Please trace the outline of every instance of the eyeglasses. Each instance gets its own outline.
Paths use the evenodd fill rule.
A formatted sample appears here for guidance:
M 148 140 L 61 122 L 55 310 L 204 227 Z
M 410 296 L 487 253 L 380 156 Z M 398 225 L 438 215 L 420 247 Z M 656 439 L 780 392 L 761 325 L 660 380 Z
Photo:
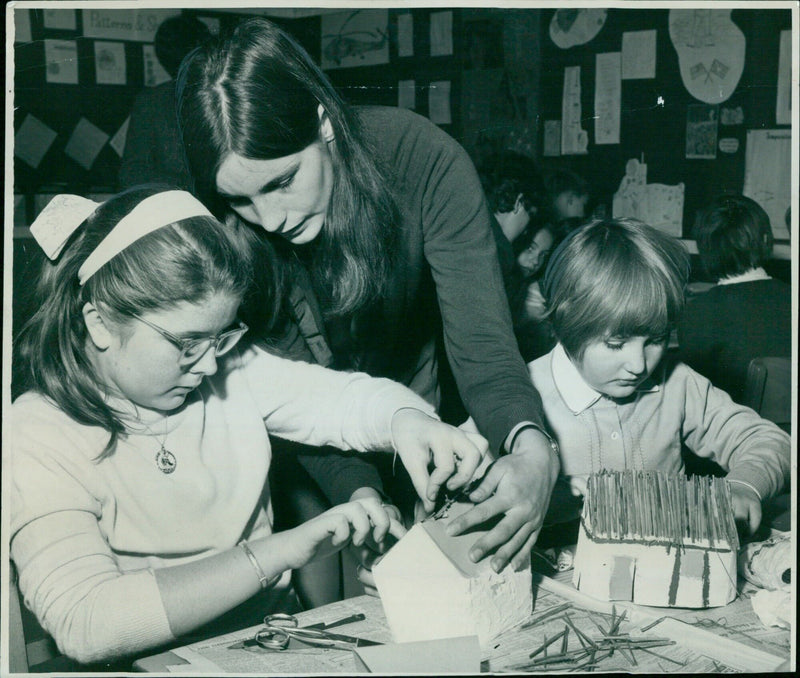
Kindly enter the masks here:
M 137 319 L 157 332 L 181 351 L 178 360 L 179 365 L 187 365 L 196 362 L 213 347 L 216 358 L 229 352 L 249 329 L 247 325 L 240 321 L 238 328 L 233 329 L 216 336 L 212 336 L 190 339 L 180 338 L 155 324 L 135 314 L 131 314 L 133 318 Z

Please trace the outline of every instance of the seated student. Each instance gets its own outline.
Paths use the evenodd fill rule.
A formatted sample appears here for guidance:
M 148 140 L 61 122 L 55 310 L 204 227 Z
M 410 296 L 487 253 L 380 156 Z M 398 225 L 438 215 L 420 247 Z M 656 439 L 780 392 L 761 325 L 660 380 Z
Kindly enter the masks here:
M 18 359 L 26 366 L 29 389 L 12 404 L 9 423 L 10 456 L 3 468 L 10 476 L 10 552 L 19 573 L 19 587 L 27 604 L 63 653 L 84 663 L 120 658 L 177 640 L 259 594 L 256 619 L 239 618 L 242 626 L 256 623 L 267 612 L 292 606 L 288 588 L 289 571 L 345 547 L 402 535 L 403 529 L 376 498 L 340 505 L 293 529 L 273 534 L 268 474 L 271 455 L 269 434 L 312 445 L 330 445 L 353 450 L 397 451 L 428 511 L 442 483 L 452 490 L 470 479 L 487 444 L 435 419 L 431 406 L 404 386 L 356 372 L 346 373 L 274 356 L 253 345 L 234 350 L 247 328 L 236 316 L 252 275 L 250 258 L 235 230 L 223 227 L 190 193 L 142 187 L 125 192 L 100 205 L 76 196 L 56 196 L 31 228 L 48 256 L 38 290 L 41 306 L 20 334 Z
M 717 282 L 716 286 L 690 299 L 685 312 L 678 324 L 678 338 L 681 359 L 730 394 L 735 401 L 741 402 L 748 365 L 752 358 L 763 356 L 791 356 L 792 329 L 791 286 L 767 275 L 762 265 L 771 257 L 773 240 L 769 217 L 755 201 L 740 195 L 718 197 L 698 215 L 695 233 L 700 260 L 705 271 Z
M 603 469 L 618 470 L 629 468 L 683 473 L 682 444 L 698 456 L 715 460 L 727 473 L 736 519 L 755 532 L 761 520 L 761 502 L 778 493 L 788 481 L 790 466 L 790 439 L 783 431 L 748 408 L 735 404 L 727 394 L 685 364 L 663 359 L 670 330 L 682 310 L 690 260 L 680 242 L 634 219 L 594 221 L 571 234 L 552 255 L 541 285 L 559 344 L 548 354 L 528 364 L 531 378 L 542 396 L 546 418 L 559 444 L 563 476 L 550 507 L 550 517 L 565 520 L 570 492 L 564 488 L 571 483 L 574 494 L 584 492 L 586 475 Z
M 559 170 L 547 176 L 545 180 L 545 186 L 547 194 L 547 208 L 552 222 L 558 222 L 563 219 L 576 218 L 585 219 L 589 214 L 590 190 L 586 181 L 578 175 L 570 171 L 564 170 Z

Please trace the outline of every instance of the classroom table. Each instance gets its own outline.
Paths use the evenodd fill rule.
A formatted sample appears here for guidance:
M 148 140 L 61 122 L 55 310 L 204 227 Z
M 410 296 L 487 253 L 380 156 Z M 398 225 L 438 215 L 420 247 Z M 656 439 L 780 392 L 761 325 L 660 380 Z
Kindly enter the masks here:
M 616 635 L 629 634 L 634 639 L 653 639 L 652 644 L 642 643 L 639 649 L 625 648 L 599 660 L 594 654 L 592 670 L 651 673 L 767 672 L 784 669 L 791 653 L 790 630 L 763 626 L 753 611 L 749 599 L 758 589 L 743 581 L 738 598 L 725 607 L 706 610 L 651 608 L 625 603 L 610 603 L 590 598 L 574 589 L 569 572 L 549 577 L 534 573 L 534 605 L 529 621 L 493 640 L 481 653 L 480 671 L 523 673 L 586 670 L 590 665 L 581 649 L 587 642 L 599 641 L 616 626 Z M 324 649 L 273 651 L 256 647 L 229 650 L 229 645 L 254 636 L 257 626 L 135 661 L 135 670 L 160 673 L 177 672 L 260 674 L 359 673 L 357 660 L 351 651 Z M 341 633 L 386 643 L 393 642 L 379 598 L 364 595 L 297 614 L 300 625 L 329 622 L 358 613 L 364 613 L 366 619 L 341 628 Z M 570 659 L 583 655 L 583 665 Z M 549 655 L 540 649 L 549 641 Z M 395 672 L 403 673 L 402 658 Z

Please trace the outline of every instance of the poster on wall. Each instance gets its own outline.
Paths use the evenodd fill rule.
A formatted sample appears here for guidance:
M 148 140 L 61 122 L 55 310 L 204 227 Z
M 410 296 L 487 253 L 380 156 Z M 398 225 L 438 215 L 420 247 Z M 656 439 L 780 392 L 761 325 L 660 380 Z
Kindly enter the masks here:
M 24 161 L 33 169 L 37 169 L 43 158 L 56 138 L 58 134 L 44 123 L 32 115 L 28 114 L 23 121 L 14 138 L 14 155 Z
M 789 239 L 788 217 L 791 197 L 791 129 L 776 129 L 774 130 L 749 130 L 747 134 L 745 156 L 745 173 L 743 194 L 759 203 L 768 214 L 775 239 Z
M 698 104 L 687 106 L 686 146 L 685 157 L 689 159 L 716 159 L 718 129 L 718 107 Z
M 632 31 L 624 32 L 622 36 L 622 79 L 648 79 L 655 78 L 656 72 L 656 30 L 644 30 L 642 31 Z
M 92 165 L 109 138 L 108 134 L 82 116 L 78 122 L 64 149 L 65 154 L 87 170 L 90 170 Z
M 98 7 L 93 9 L 82 9 L 83 33 L 85 37 L 115 40 L 124 40 L 144 42 L 152 42 L 159 26 L 166 18 L 180 14 L 181 9 L 155 9 L 151 8 L 133 9 L 107 9 Z
M 13 11 L 14 23 L 14 41 L 23 43 L 30 42 L 32 39 L 30 17 L 29 9 L 17 9 L 16 7 Z
M 126 85 L 126 64 L 124 43 L 118 42 L 113 42 L 95 41 L 94 46 L 95 58 L 96 80 L 97 84 L 112 85 Z
M 331 69 L 382 64 L 389 63 L 388 18 L 388 9 L 363 9 L 321 15 L 321 68 Z
M 43 25 L 45 29 L 68 30 L 76 30 L 76 15 L 74 9 L 45 9 L 43 12 Z
M 47 83 L 66 84 L 78 84 L 78 57 L 77 42 L 73 40 L 64 40 L 44 39 L 45 50 L 46 78 Z
M 582 116 L 580 70 L 580 65 L 564 68 L 564 80 L 562 100 L 562 108 L 561 151 L 562 155 L 586 154 L 588 145 L 588 134 L 581 126 Z
M 621 56 L 619 52 L 596 54 L 595 98 L 594 102 L 595 116 L 595 144 L 620 144 L 621 90 Z

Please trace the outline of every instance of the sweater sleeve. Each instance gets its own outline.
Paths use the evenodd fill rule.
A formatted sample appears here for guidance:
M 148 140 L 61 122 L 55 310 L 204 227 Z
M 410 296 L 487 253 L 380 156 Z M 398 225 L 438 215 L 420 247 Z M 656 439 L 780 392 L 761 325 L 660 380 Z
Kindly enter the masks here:
M 788 485 L 790 469 L 790 437 L 773 423 L 762 418 L 753 410 L 735 403 L 726 392 L 713 386 L 709 380 L 687 367 L 681 366 L 689 374 L 686 378 L 686 396 L 683 432 L 685 443 L 698 456 L 712 459 L 728 472 L 726 478 L 733 480 L 740 480 L 754 486 L 764 500 L 775 495 Z

